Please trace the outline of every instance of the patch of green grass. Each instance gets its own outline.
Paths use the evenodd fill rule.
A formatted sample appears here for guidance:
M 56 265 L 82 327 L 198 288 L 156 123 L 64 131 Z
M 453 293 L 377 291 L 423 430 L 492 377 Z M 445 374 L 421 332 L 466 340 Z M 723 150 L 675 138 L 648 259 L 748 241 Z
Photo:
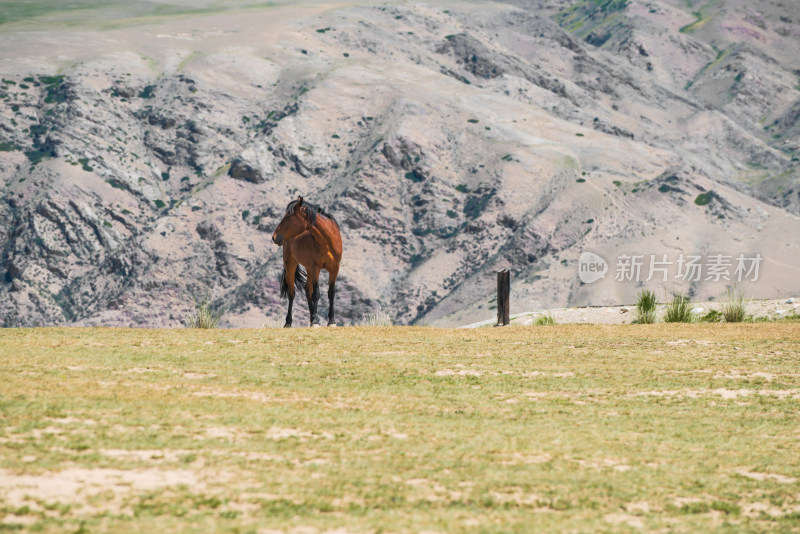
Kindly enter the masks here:
M 473 119 L 468 119 L 468 121 L 466 122 L 474 124 L 479 123 L 479 120 L 477 119 L 471 118 Z
M 637 300 L 636 309 L 633 321 L 634 324 L 653 324 L 656 320 L 656 296 L 654 292 L 649 290 L 643 290 L 638 293 Z
M 707 23 L 713 16 L 704 17 L 701 11 L 696 11 L 692 13 L 696 20 L 680 28 L 679 31 L 681 33 L 689 33 L 694 30 L 698 29 Z
M 17 151 L 20 149 L 12 142 L 0 142 L 0 152 L 6 152 Z
M 551 326 L 556 324 L 555 318 L 549 313 L 538 316 L 535 320 L 533 325 L 537 326 Z
M 628 0 L 583 0 L 573 5 L 555 16 L 556 21 L 569 32 L 576 33 L 583 38 L 596 28 L 609 25 L 623 15 L 629 4 Z

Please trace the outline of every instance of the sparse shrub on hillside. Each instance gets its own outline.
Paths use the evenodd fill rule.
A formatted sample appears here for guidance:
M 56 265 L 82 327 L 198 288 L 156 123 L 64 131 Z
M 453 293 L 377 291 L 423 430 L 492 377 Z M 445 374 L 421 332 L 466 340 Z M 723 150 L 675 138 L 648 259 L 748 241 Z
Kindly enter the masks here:
M 393 324 L 391 318 L 388 313 L 384 311 L 380 306 L 375 311 L 365 314 L 362 319 L 361 324 L 363 326 L 392 326 Z
M 550 313 L 546 313 L 548 314 L 541 315 L 537 317 L 534 323 L 535 326 L 540 326 L 555 325 L 556 323 L 555 319 Z
M 656 298 L 655 293 L 649 290 L 642 290 L 638 295 L 634 320 L 633 323 L 638 324 L 651 324 L 655 322 L 656 318 Z
M 146 99 L 150 99 L 155 97 L 154 93 L 156 86 L 154 85 L 149 85 L 145 87 L 144 87 L 142 91 L 138 94 L 139 98 Z
M 195 302 L 195 309 L 192 315 L 187 319 L 187 328 L 196 328 L 211 329 L 216 328 L 221 318 L 224 313 L 224 309 L 214 309 L 211 302 L 210 297 L 206 296 L 201 302 Z
M 726 300 L 722 303 L 722 315 L 726 322 L 741 322 L 745 320 L 746 316 L 746 307 L 748 302 L 744 297 L 743 293 L 738 287 L 731 287 L 733 288 L 728 288 Z
M 678 322 L 689 323 L 694 322 L 694 317 L 691 311 L 689 298 L 686 294 L 679 292 L 673 294 L 672 301 L 668 302 L 665 314 L 664 321 L 670 323 Z
M 711 201 L 713 197 L 713 192 L 709 192 L 705 193 L 699 193 L 694 202 L 697 206 L 703 206 L 708 205 Z

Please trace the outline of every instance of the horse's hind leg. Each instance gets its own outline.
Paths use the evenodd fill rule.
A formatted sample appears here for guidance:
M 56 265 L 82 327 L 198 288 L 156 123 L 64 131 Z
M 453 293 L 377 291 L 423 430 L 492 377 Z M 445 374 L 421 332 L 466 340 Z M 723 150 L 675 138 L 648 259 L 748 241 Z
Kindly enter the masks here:
M 317 311 L 319 298 L 320 298 L 319 285 L 319 279 L 320 269 L 317 267 L 312 267 L 308 269 L 307 277 L 306 293 L 308 301 L 310 317 L 310 326 L 319 326 L 319 319 Z
M 335 270 L 329 271 L 329 282 L 328 295 L 329 305 L 328 322 L 328 326 L 337 326 L 335 321 L 334 314 L 335 285 L 335 284 L 338 273 L 338 266 Z

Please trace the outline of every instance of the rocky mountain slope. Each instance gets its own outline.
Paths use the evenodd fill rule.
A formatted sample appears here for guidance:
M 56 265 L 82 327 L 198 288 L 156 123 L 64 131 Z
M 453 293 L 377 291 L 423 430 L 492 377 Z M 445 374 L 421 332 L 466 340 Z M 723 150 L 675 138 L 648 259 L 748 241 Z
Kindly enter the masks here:
M 282 256 L 269 237 L 289 201 L 300 194 L 337 216 L 345 247 L 337 294 L 341 323 L 352 324 L 380 305 L 397 323 L 464 324 L 491 317 L 495 269 L 512 269 L 512 312 L 549 307 L 633 302 L 638 288 L 683 289 L 699 299 L 719 298 L 732 279 L 616 278 L 617 258 L 626 255 L 675 259 L 681 255 L 762 257 L 760 275 L 745 280 L 744 291 L 757 298 L 776 298 L 800 290 L 800 5 L 791 1 L 697 0 L 553 0 L 485 3 L 450 1 L 328 4 L 227 2 L 183 4 L 179 2 L 71 3 L 69 10 L 46 0 L 0 9 L 0 320 L 2 326 L 70 324 L 172 327 L 182 324 L 194 301 L 209 296 L 226 309 L 224 326 L 259 326 L 286 313 L 277 291 Z M 578 277 L 579 257 L 588 250 L 606 259 L 610 273 L 597 283 L 583 283 Z M 296 307 L 296 326 L 308 320 L 304 302 Z

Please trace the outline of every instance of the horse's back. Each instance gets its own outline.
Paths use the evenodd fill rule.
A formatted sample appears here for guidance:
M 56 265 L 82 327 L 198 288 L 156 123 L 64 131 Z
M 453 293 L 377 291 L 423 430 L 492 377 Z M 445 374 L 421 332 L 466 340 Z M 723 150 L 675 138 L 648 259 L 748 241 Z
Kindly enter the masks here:
M 318 217 L 314 227 L 294 239 L 291 245 L 291 252 L 300 264 L 310 270 L 314 265 L 330 272 L 338 272 L 339 265 L 343 253 L 341 234 L 337 224 L 329 218 Z

